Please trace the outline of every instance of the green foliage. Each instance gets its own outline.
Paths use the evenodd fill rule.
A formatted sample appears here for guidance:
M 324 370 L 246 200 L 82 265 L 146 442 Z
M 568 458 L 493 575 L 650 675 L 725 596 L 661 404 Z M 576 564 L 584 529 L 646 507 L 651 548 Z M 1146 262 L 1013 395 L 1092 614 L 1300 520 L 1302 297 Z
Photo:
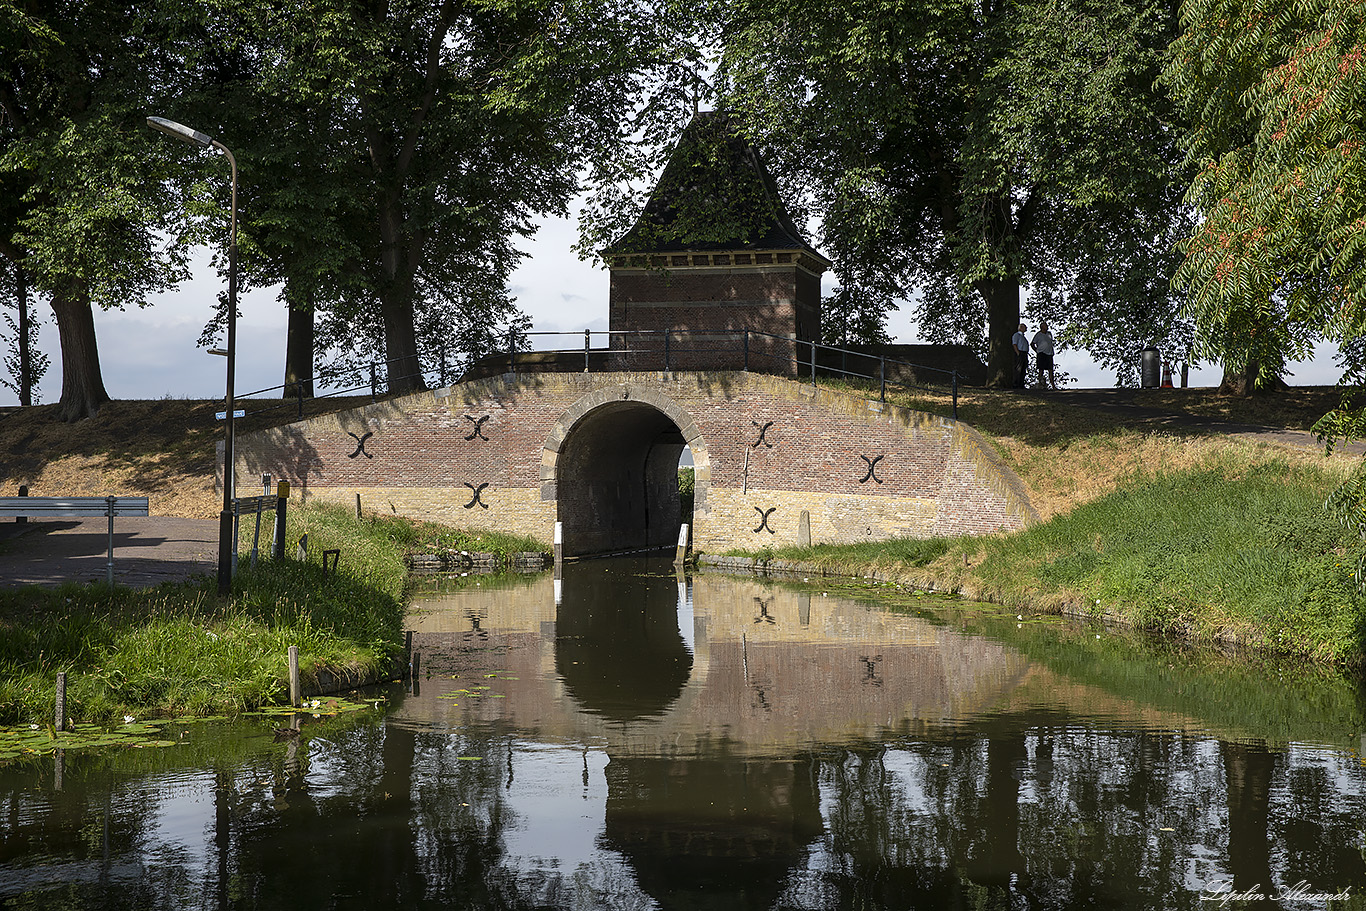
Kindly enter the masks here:
M 1352 476 L 1336 488 L 1325 502 L 1325 508 L 1356 540 L 1356 545 L 1347 552 L 1355 557 L 1354 577 L 1359 593 L 1366 593 L 1366 464 L 1358 466 Z
M 10 342 L 3 358 L 8 377 L 0 377 L 0 385 L 12 391 L 19 399 L 21 406 L 40 402 L 37 386 L 50 367 L 50 358 L 37 347 L 42 320 L 34 313 L 31 300 L 19 266 L 9 269 L 0 259 L 0 311 L 3 311 L 4 333 Z M 11 305 L 16 312 L 12 314 L 8 311 Z
M 218 0 L 209 6 L 205 46 L 188 60 L 198 92 L 183 103 L 199 117 L 223 124 L 226 144 L 238 148 L 246 185 L 243 258 L 254 284 L 284 280 L 286 304 L 317 315 L 318 346 L 337 356 L 333 365 L 387 359 L 391 392 L 422 387 L 421 371 L 445 363 L 450 375 L 527 329 L 506 284 L 522 255 L 516 241 L 531 235 L 539 215 L 564 215 L 583 169 L 607 167 L 641 91 L 640 73 L 658 65 L 663 21 L 645 6 L 623 0 L 456 3 L 398 2 L 369 6 L 325 0 L 283 5 L 252 0 Z
M 1184 260 L 1175 280 L 1190 294 L 1189 311 L 1199 327 L 1202 350 L 1237 370 L 1255 372 L 1258 385 L 1270 385 L 1284 372 L 1286 361 L 1304 356 L 1320 335 L 1346 342 L 1366 335 L 1366 162 L 1361 138 L 1366 122 L 1366 8 L 1354 0 L 1188 0 L 1182 7 L 1182 33 L 1171 48 L 1163 77 L 1196 125 L 1187 140 L 1188 162 L 1197 172 L 1187 197 L 1201 212 L 1200 226 L 1182 246 Z
M 695 498 L 695 468 L 679 468 L 678 476 L 680 499 L 680 511 L 684 522 L 691 525 Z
M 0 255 L 24 269 L 36 293 L 49 298 L 57 315 L 63 347 L 63 409 L 68 420 L 90 415 L 106 399 L 94 347 L 91 305 L 107 308 L 144 304 L 151 293 L 171 287 L 186 275 L 186 241 L 193 228 L 181 218 L 180 190 L 166 181 L 168 172 L 144 121 L 150 109 L 159 105 L 175 81 L 175 67 L 167 50 L 175 46 L 182 24 L 169 4 L 128 5 L 104 2 L 73 5 L 35 2 L 0 8 L 0 180 Z
M 1171 245 L 1189 224 L 1180 197 L 1178 128 L 1166 99 L 1151 86 L 1172 27 L 1169 8 L 1161 2 L 1080 0 L 966 4 L 919 0 L 910 3 L 881 0 L 745 0 L 716 4 L 712 15 L 725 21 L 720 78 L 725 104 L 747 116 L 780 178 L 821 221 L 822 245 L 834 259 L 841 290 L 829 302 L 850 312 L 830 314 L 842 337 L 854 331 L 876 337 L 875 308 L 918 297 L 917 327 L 930 340 L 963 341 L 989 349 L 989 365 L 997 378 L 1010 374 L 1010 336 L 1019 320 L 1021 286 L 1030 289 L 1031 308 L 1058 328 L 1061 344 L 1085 347 L 1108 366 L 1130 366 L 1136 349 L 1150 340 L 1181 348 L 1185 336 L 1166 280 L 1176 266 Z

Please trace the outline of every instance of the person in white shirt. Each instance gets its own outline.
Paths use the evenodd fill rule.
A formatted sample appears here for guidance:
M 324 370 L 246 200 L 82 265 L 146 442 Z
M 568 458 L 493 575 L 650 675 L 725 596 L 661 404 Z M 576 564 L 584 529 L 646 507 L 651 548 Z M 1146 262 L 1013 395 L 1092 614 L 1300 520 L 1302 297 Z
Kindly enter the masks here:
M 1054 359 L 1055 347 L 1053 337 L 1049 331 L 1046 322 L 1041 322 L 1039 330 L 1034 336 L 1030 346 L 1036 353 L 1036 366 L 1038 371 L 1039 387 L 1057 389 L 1056 379 L 1054 373 Z M 1045 373 L 1049 382 L 1045 383 Z
M 1015 374 L 1013 384 L 1014 388 L 1025 388 L 1028 363 L 1029 342 L 1026 335 L 1027 325 L 1022 322 L 1013 337 L 1012 342 L 1015 355 Z

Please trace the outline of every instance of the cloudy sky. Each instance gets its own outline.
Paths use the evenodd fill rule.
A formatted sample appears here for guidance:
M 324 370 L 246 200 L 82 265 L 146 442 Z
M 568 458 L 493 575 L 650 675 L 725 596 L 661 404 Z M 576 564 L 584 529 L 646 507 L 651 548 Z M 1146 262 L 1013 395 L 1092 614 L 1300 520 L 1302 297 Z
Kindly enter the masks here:
M 96 313 L 96 329 L 106 389 L 114 399 L 221 398 L 224 393 L 224 362 L 195 345 L 222 285 L 203 253 L 196 278 L 174 292 L 155 297 L 149 307 Z M 532 317 L 534 331 L 574 331 L 607 329 L 608 273 L 578 259 L 570 249 L 576 230 L 570 219 L 546 221 L 534 240 L 525 247 L 530 255 L 513 278 L 513 291 L 522 309 Z M 286 315 L 272 290 L 243 295 L 238 328 L 237 395 L 242 395 L 282 384 Z M 54 403 L 60 395 L 60 355 L 50 309 L 43 306 L 39 314 L 45 322 L 39 345 L 54 363 L 40 384 L 41 402 Z M 1113 386 L 1114 372 L 1101 370 L 1081 353 L 1061 352 L 1057 366 L 1078 378 L 1079 388 Z M 1298 385 L 1332 384 L 1337 378 L 1329 350 L 1310 364 L 1295 365 L 1292 383 Z M 908 313 L 894 313 L 888 327 L 898 342 L 917 341 Z M 1215 369 L 1192 371 L 1191 386 L 1216 385 L 1220 377 Z M 0 406 L 17 404 L 17 395 L 0 388 Z M 567 338 L 555 346 L 544 340 L 536 347 L 575 347 Z

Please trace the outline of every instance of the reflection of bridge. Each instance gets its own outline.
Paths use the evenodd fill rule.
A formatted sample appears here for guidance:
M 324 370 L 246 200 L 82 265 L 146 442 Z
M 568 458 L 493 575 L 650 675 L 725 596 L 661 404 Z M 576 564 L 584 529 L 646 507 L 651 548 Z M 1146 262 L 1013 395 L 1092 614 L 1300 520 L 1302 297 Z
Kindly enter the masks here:
M 410 619 L 425 666 L 434 676 L 405 701 L 397 717 L 439 725 L 474 718 L 503 718 L 515 727 L 558 739 L 605 741 L 611 755 L 708 754 L 785 757 L 820 743 L 842 744 L 944 724 L 987 710 L 1007 697 L 1024 677 L 1026 661 L 1011 649 L 980 639 L 970 639 L 917 618 L 865 609 L 847 601 L 775 588 L 754 580 L 705 575 L 693 578 L 687 591 L 667 577 L 604 575 L 597 566 L 565 566 L 562 603 L 556 607 L 551 579 L 545 575 L 500 592 L 455 592 L 422 599 L 422 613 Z M 478 673 L 498 673 L 498 700 L 448 698 Z
M 562 522 L 566 556 L 674 545 L 681 521 L 676 474 L 681 452 L 687 446 L 697 467 L 693 543 L 703 550 L 794 544 L 807 526 L 813 543 L 988 532 L 1022 527 L 1035 516 L 1018 480 L 975 431 L 961 423 L 788 380 L 743 372 L 509 374 L 395 399 L 239 438 L 235 470 L 250 477 L 266 472 L 290 481 L 308 498 L 352 504 L 358 494 L 369 506 L 464 527 L 494 528 L 550 540 L 555 523 Z

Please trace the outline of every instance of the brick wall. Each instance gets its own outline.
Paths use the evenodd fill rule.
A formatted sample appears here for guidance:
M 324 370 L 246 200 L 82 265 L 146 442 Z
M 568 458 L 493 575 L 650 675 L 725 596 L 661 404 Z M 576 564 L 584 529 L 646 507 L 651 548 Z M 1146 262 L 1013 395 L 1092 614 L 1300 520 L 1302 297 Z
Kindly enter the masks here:
M 876 540 L 899 535 L 924 536 L 1017 529 L 1036 519 L 1020 483 L 976 432 L 960 423 L 769 376 L 742 372 L 507 375 L 400 398 L 237 439 L 238 479 L 257 479 L 263 471 L 291 481 L 299 496 L 353 505 L 358 492 L 364 508 L 430 518 L 458 527 L 495 528 L 529 534 L 549 544 L 560 508 L 557 483 L 576 451 L 572 430 L 589 414 L 624 400 L 643 405 L 667 415 L 692 448 L 697 470 L 694 546 L 707 551 L 795 543 L 802 511 L 808 512 L 812 541 Z M 595 420 L 593 433 L 612 434 L 612 422 Z
M 656 331 L 665 329 L 722 333 L 746 330 L 802 339 L 820 338 L 820 264 L 795 252 L 743 253 L 723 254 L 654 256 L 649 267 L 619 261 L 611 270 L 609 302 L 609 328 L 614 331 Z M 626 339 L 616 339 L 613 345 L 626 344 Z

